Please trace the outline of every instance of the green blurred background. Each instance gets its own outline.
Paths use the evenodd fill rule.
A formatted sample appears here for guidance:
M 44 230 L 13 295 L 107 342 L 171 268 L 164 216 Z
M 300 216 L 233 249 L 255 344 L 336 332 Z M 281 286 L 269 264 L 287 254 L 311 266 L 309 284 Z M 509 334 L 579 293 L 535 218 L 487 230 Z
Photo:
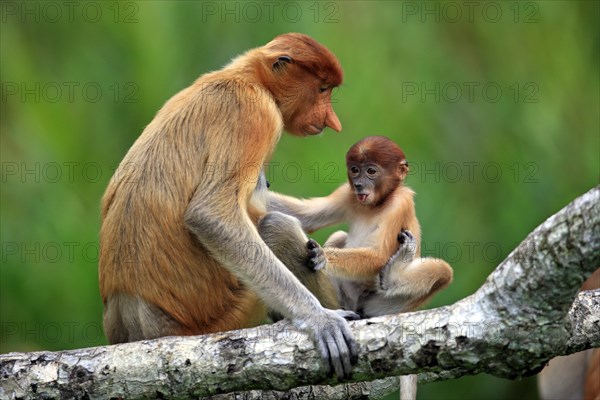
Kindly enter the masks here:
M 345 70 L 345 84 L 336 91 L 333 104 L 345 128 L 340 135 L 327 130 L 322 136 L 305 139 L 283 136 L 269 172 L 273 190 L 300 196 L 326 195 L 344 181 L 344 152 L 361 137 L 376 134 L 387 135 L 403 147 L 413 170 L 407 182 L 417 191 L 417 211 L 423 228 L 423 253 L 447 258 L 455 269 L 455 282 L 432 301 L 429 307 L 450 304 L 474 292 L 496 266 L 538 223 L 599 182 L 599 3 L 594 1 L 494 2 L 213 2 L 169 1 L 121 2 L 5 2 L 1 4 L 1 156 L 2 160 L 1 221 L 2 266 L 0 270 L 1 352 L 69 349 L 107 344 L 101 329 L 102 306 L 97 283 L 99 201 L 115 166 L 164 102 L 204 72 L 217 69 L 244 50 L 264 44 L 277 34 L 293 31 L 307 33 L 329 47 L 339 58 Z M 514 382 L 481 375 L 421 386 L 418 398 L 469 399 L 538 398 L 533 377 Z M 321 243 L 332 229 L 314 234 Z

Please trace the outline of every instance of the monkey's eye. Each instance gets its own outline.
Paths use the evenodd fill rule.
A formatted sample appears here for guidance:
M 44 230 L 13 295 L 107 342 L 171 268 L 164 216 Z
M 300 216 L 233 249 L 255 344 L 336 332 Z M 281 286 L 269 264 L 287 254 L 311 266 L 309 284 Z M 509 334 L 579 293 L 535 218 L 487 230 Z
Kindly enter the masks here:
M 293 61 L 291 57 L 284 55 L 285 56 L 280 56 L 272 65 L 272 69 L 279 72 L 279 71 L 283 70 L 285 64 L 292 63 Z
M 373 167 L 369 167 L 367 170 L 367 174 L 372 176 L 377 174 L 378 170 L 377 169 Z
M 350 171 L 352 175 L 358 175 L 359 171 L 359 168 L 355 166 L 354 166 L 350 168 Z
M 329 88 L 328 86 L 322 86 L 319 88 L 319 92 L 322 93 L 326 92 Z

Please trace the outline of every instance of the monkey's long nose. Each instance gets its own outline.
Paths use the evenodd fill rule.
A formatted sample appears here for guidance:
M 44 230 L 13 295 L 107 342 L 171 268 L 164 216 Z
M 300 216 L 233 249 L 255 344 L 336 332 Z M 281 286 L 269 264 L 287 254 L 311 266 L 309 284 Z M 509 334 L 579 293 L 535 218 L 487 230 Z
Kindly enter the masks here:
M 340 132 L 342 128 L 341 121 L 340 123 L 339 119 L 331 107 L 330 107 L 326 114 L 325 125 L 337 132 Z

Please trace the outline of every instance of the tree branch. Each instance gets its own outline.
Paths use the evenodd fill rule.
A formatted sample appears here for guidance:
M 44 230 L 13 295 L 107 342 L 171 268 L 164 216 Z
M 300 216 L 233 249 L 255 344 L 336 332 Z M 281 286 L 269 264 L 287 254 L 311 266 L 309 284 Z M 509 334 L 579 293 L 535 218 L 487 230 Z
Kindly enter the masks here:
M 362 350 L 353 375 L 354 383 L 419 372 L 421 382 L 446 379 L 483 372 L 508 379 L 535 374 L 552 357 L 600 346 L 600 290 L 581 293 L 571 308 L 572 300 L 583 280 L 600 265 L 600 188 L 596 187 L 580 197 L 539 226 L 498 267 L 476 293 L 452 305 L 427 311 L 373 318 L 350 323 Z M 56 352 L 14 353 L 0 355 L 0 397 L 74 397 L 107 398 L 171 397 L 188 398 L 255 389 L 287 391 L 302 385 L 335 385 L 337 380 L 325 376 L 326 368 L 308 337 L 284 321 L 277 324 L 250 329 L 193 337 L 173 337 L 102 347 Z M 361 387 L 371 390 L 379 383 L 372 383 Z

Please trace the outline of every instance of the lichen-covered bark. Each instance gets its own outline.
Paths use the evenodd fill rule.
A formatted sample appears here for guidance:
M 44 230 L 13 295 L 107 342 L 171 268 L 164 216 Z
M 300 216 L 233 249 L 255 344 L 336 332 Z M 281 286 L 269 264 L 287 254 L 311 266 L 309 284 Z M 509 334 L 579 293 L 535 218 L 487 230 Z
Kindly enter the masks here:
M 581 292 L 569 312 L 569 329 L 569 338 L 565 346 L 565 354 L 572 354 L 590 348 L 600 348 L 600 324 L 599 320 L 600 312 L 600 290 Z
M 294 388 L 288 391 L 256 390 L 241 392 L 237 392 L 206 397 L 209 400 L 277 400 L 281 399 L 292 400 L 356 400 L 379 399 L 390 393 L 398 390 L 400 383 L 399 377 L 391 377 L 383 379 L 354 383 L 341 384 L 336 386 L 306 386 Z
M 495 270 L 476 293 L 450 306 L 426 311 L 374 318 L 350 323 L 361 350 L 352 381 L 358 382 L 418 372 L 421 381 L 447 379 L 484 372 L 507 379 L 534 374 L 552 357 L 600 346 L 600 290 L 581 293 L 569 313 L 569 308 L 582 281 L 600 265 L 600 190 L 597 186 L 543 223 Z M 328 390 L 331 398 L 341 390 L 372 390 L 378 386 L 346 386 L 340 389 L 314 388 L 277 394 L 302 385 L 333 385 L 339 382 L 325 376 L 326 368 L 308 337 L 285 321 L 274 325 L 196 337 L 175 337 L 95 348 L 56 352 L 14 353 L 0 355 L 0 398 L 112 398 L 189 398 L 256 389 L 272 391 L 262 394 L 282 398 L 319 398 L 315 391 Z M 239 396 L 250 396 L 252 391 Z

